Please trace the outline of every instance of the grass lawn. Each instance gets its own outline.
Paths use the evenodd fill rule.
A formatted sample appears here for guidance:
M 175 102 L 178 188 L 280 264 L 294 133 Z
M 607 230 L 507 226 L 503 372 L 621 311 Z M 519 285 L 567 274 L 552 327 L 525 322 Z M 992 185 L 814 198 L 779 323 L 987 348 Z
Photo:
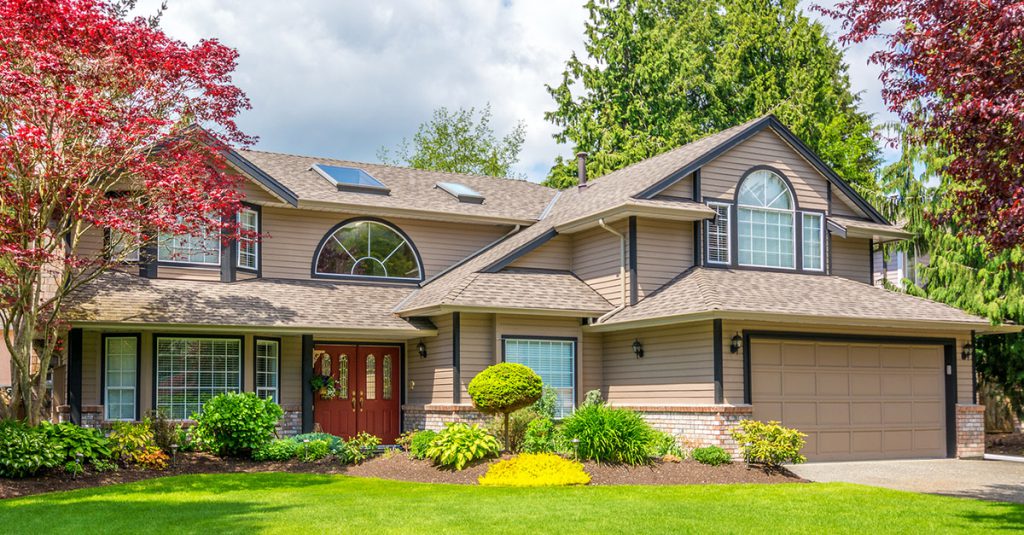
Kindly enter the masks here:
M 991 531 L 1024 528 L 1024 506 L 909 493 L 847 484 L 730 485 L 641 487 L 637 486 L 536 489 L 511 489 L 410 483 L 327 475 L 264 473 L 181 476 L 155 479 L 137 483 L 0 501 L 0 528 L 4 533 L 249 532 L 386 532 L 547 533 L 610 532 L 665 533 L 693 532 L 858 533 L 945 533 L 953 531 Z

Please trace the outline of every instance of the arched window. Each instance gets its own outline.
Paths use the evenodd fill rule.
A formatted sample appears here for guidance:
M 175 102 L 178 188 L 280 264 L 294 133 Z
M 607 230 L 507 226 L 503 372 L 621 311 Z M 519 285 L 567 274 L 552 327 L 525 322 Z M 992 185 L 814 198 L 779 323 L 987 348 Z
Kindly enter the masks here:
M 362 219 L 344 223 L 333 229 L 321 242 L 314 264 L 313 276 L 331 278 L 368 277 L 418 281 L 422 279 L 421 263 L 417 253 L 408 238 L 399 230 L 385 223 L 373 220 Z
M 794 269 L 796 266 L 795 241 L 795 204 L 792 193 L 787 183 L 777 174 L 769 170 L 762 169 L 750 173 L 741 184 L 737 193 L 738 261 L 739 265 Z

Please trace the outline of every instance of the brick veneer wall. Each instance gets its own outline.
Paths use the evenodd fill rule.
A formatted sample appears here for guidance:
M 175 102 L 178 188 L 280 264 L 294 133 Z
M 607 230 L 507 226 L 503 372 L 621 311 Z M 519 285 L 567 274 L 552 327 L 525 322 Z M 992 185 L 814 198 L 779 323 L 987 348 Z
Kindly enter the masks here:
M 300 409 L 289 408 L 285 408 L 284 413 L 278 424 L 277 429 L 278 435 L 283 437 L 288 436 L 293 436 L 301 433 L 302 427 L 302 413 Z
M 739 422 L 752 416 L 752 407 L 748 405 L 731 406 L 709 405 L 673 406 L 617 405 L 617 407 L 626 408 L 639 412 L 645 420 L 657 429 L 675 436 L 680 445 L 686 448 L 705 446 L 720 446 L 737 459 L 741 458 L 738 447 L 729 433 Z
M 984 414 L 985 405 L 974 405 L 956 404 L 956 458 L 979 458 L 984 456 L 985 448 Z
M 464 404 L 429 404 L 427 405 L 409 405 L 403 406 L 403 430 L 407 431 L 428 429 L 437 431 L 443 429 L 445 423 L 460 422 L 474 424 L 485 424 L 489 421 L 490 417 L 475 410 L 472 405 Z

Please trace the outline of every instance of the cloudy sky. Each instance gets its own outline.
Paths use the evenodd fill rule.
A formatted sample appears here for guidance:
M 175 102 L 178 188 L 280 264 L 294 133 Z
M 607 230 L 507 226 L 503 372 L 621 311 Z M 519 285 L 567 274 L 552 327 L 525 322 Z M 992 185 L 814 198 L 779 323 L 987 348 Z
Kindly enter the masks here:
M 503 135 L 520 119 L 526 124 L 527 136 L 518 171 L 537 181 L 544 178 L 556 155 L 570 151 L 557 145 L 551 136 L 555 129 L 542 116 L 554 106 L 543 85 L 558 83 L 565 61 L 574 50 L 582 54 L 584 11 L 581 0 L 376 0 L 372 2 L 321 0 L 170 0 L 161 25 L 171 36 L 192 43 L 204 37 L 215 37 L 240 52 L 236 83 L 248 93 L 254 107 L 239 119 L 243 130 L 259 137 L 258 149 L 376 162 L 377 149 L 411 136 L 436 107 L 479 107 L 491 102 L 496 132 Z M 846 51 L 854 89 L 862 93 L 863 107 L 880 121 L 888 118 L 881 101 L 877 67 L 867 64 L 870 46 L 859 46 Z M 151 14 L 160 0 L 142 0 L 137 11 Z M 804 10 L 813 3 L 832 3 L 802 0 Z

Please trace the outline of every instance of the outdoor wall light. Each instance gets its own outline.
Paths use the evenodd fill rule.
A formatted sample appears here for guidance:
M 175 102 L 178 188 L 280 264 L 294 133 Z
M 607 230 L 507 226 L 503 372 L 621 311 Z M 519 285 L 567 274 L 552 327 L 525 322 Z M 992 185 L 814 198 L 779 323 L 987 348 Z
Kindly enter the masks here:
M 974 353 L 974 347 L 972 343 L 968 343 L 963 346 L 961 356 L 962 360 L 972 360 Z
M 731 338 L 730 347 L 730 352 L 736 354 L 742 347 L 742 337 L 737 333 Z
M 643 347 L 639 339 L 635 339 L 632 345 L 632 349 L 637 359 L 643 358 L 644 354 Z
M 419 342 L 417 345 L 417 351 L 420 358 L 427 358 L 428 355 L 426 346 L 423 342 Z

